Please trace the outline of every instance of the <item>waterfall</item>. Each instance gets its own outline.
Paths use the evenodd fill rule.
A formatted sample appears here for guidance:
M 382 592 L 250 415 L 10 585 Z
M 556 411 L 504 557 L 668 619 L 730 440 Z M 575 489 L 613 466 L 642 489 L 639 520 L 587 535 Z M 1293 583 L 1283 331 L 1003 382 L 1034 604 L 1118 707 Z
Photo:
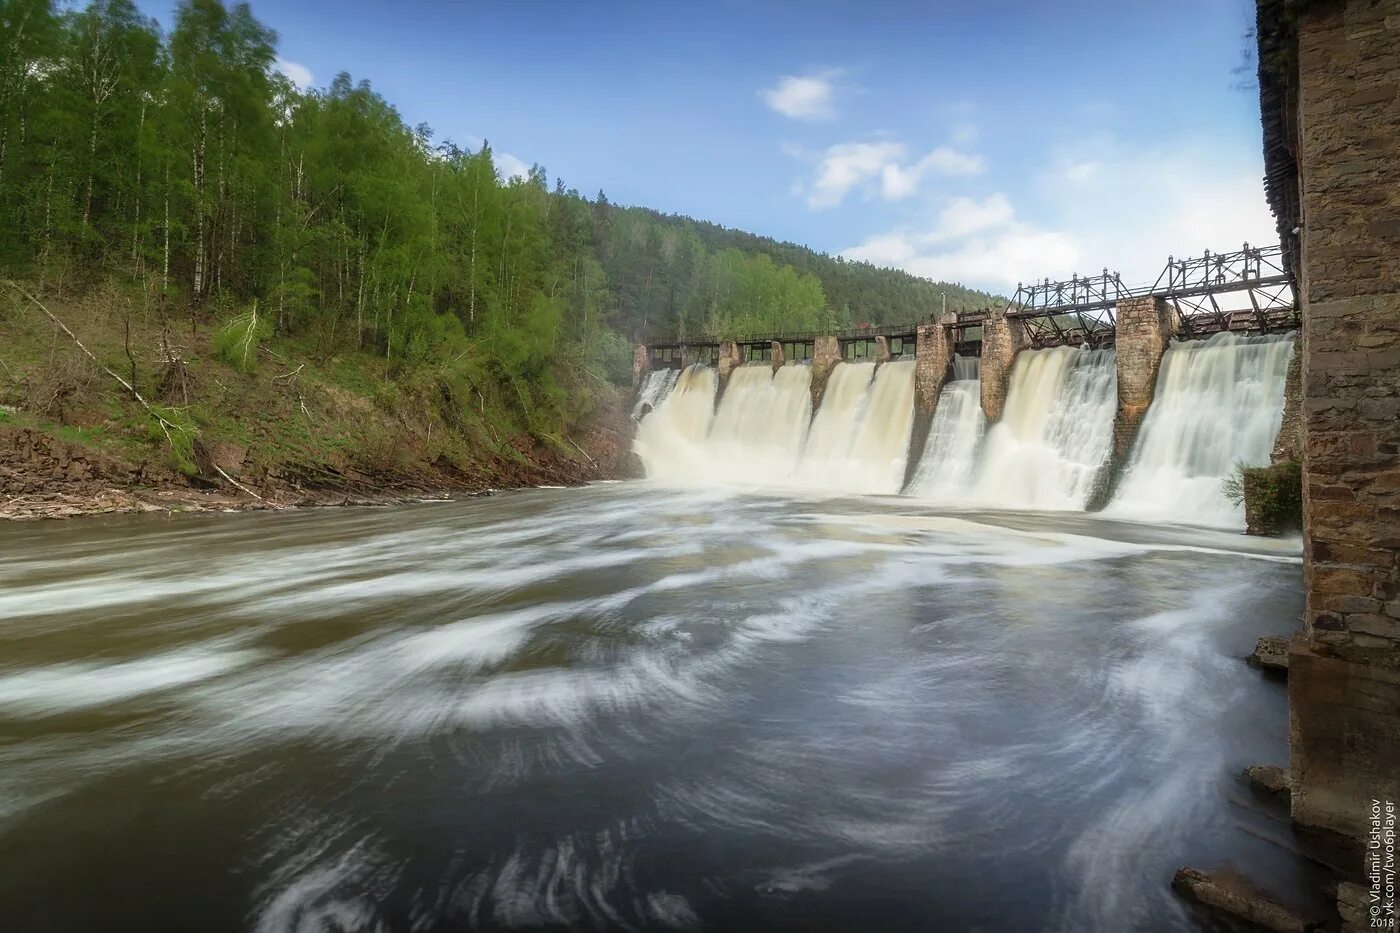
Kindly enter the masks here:
M 811 414 L 810 367 L 798 365 L 780 367 L 776 374 L 769 363 L 740 366 L 731 373 L 704 452 L 710 481 L 739 484 L 786 485 L 792 481 Z
M 800 486 L 855 493 L 898 493 L 902 485 L 913 421 L 914 361 L 896 360 L 877 367 L 874 363 L 838 363 L 830 374 L 822 403 L 812 424 L 797 476 Z
M 631 414 L 632 420 L 639 420 L 657 407 L 674 388 L 681 374 L 680 370 L 668 368 L 649 372 L 639 392 Z
M 981 406 L 980 360 L 976 357 L 954 357 L 952 379 L 943 386 L 917 471 L 908 489 L 909 494 L 936 501 L 958 504 L 972 478 L 976 454 L 985 429 L 985 419 Z
M 1002 419 L 987 432 L 975 477 L 963 500 L 971 503 L 997 507 L 1060 510 L 1084 509 L 1111 452 L 1116 404 L 1115 352 L 1058 347 L 1049 349 L 1021 351 L 1014 364 Z
M 1242 509 L 1230 503 L 1223 494 L 1222 481 L 1238 464 L 1263 465 L 1270 463 L 1272 446 L 1281 422 L 1287 368 L 1294 349 L 1294 335 L 1242 336 L 1224 332 L 1206 339 L 1173 343 L 1163 357 L 1152 404 L 1142 424 L 1117 495 L 1106 511 L 1110 514 L 1143 519 L 1165 519 L 1223 527 L 1244 528 Z
M 696 481 L 704 478 L 702 461 L 705 442 L 714 419 L 714 400 L 717 384 L 715 371 L 701 364 L 693 364 L 681 373 L 673 389 L 661 402 L 654 411 L 640 422 L 633 447 L 641 460 L 648 476 L 664 477 L 674 481 Z

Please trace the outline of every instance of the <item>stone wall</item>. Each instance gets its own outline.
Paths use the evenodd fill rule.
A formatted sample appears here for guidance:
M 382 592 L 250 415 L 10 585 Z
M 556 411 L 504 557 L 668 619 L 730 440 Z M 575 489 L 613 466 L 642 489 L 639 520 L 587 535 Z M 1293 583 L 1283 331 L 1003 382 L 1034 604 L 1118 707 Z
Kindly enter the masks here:
M 1294 818 L 1302 823 L 1355 834 L 1371 797 L 1400 798 L 1400 501 L 1400 0 L 1348 0 L 1305 7 L 1298 21 L 1298 114 L 1302 220 L 1300 293 L 1304 323 L 1302 340 L 1305 632 L 1291 647 L 1289 685 Z
M 633 372 L 633 388 L 634 392 L 640 388 L 642 382 L 650 367 L 649 347 L 639 344 L 634 347 Z
M 1294 351 L 1287 370 L 1285 382 L 1285 398 L 1279 431 L 1276 436 L 1271 458 L 1272 463 L 1277 464 L 1289 461 L 1302 461 L 1302 393 L 1301 368 L 1303 353 L 1301 345 L 1295 343 Z
M 772 368 L 775 372 L 784 365 L 785 359 L 785 355 L 782 343 L 778 341 L 770 341 L 770 347 Z
M 841 361 L 841 353 L 838 339 L 834 336 L 816 337 L 814 342 L 812 363 L 811 384 L 812 408 L 814 412 L 819 408 L 830 374 L 835 365 Z
M 998 421 L 1004 410 L 1010 375 L 1016 354 L 1028 345 L 1024 325 L 1012 318 L 1006 317 L 1004 311 L 994 311 L 991 317 L 983 324 L 982 333 L 981 368 L 981 399 L 983 411 L 989 425 Z
M 1114 457 L 1120 463 L 1126 459 L 1138 429 L 1152 402 L 1162 357 L 1176 331 L 1175 313 L 1163 299 L 1145 296 L 1122 300 L 1116 306 L 1115 356 L 1116 360 L 1117 406 L 1114 425 Z
M 952 336 L 946 324 L 957 319 L 955 315 L 951 314 L 935 323 L 918 325 L 916 335 L 915 406 L 917 415 L 931 416 L 936 408 L 953 354 Z

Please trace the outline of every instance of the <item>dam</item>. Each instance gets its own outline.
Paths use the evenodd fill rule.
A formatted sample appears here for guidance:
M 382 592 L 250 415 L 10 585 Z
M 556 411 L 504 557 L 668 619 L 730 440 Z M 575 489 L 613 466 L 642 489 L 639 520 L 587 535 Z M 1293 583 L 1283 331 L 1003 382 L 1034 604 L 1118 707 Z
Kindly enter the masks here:
M 1153 290 L 1132 294 L 1116 274 L 1022 287 L 1007 309 L 945 316 L 914 325 L 824 335 L 808 334 L 639 345 L 636 350 L 637 450 L 648 478 L 681 486 L 742 485 L 845 494 L 905 495 L 952 507 L 1061 511 L 1102 511 L 1111 517 L 1244 529 L 1243 506 L 1226 498 L 1222 483 L 1239 468 L 1295 458 L 1280 427 L 1299 416 L 1284 400 L 1296 395 L 1296 309 L 1277 249 L 1246 248 L 1237 254 L 1205 254 L 1203 260 L 1170 260 Z M 1246 308 L 1225 312 L 1232 298 Z

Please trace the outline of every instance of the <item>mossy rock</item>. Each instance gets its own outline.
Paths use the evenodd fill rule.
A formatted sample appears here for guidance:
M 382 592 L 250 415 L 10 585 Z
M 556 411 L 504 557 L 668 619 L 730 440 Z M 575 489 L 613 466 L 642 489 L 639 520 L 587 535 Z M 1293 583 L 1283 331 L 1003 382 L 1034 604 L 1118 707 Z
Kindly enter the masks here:
M 1246 468 L 1242 470 L 1242 484 L 1247 533 L 1257 535 L 1279 535 L 1300 529 L 1302 524 L 1301 465 L 1296 460 L 1265 467 Z

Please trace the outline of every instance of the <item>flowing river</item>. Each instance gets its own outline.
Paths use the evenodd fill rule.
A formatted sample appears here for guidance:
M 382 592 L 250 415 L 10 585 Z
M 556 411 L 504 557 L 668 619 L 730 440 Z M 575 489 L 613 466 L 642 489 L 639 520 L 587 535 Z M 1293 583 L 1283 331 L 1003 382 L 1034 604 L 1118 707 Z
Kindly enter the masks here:
M 96 519 L 0 529 L 0 919 L 11 930 L 438 930 L 522 928 L 763 930 L 1059 930 L 1196 929 L 1167 886 L 1177 866 L 1248 865 L 1282 890 L 1304 886 L 1280 821 L 1253 801 L 1237 774 L 1246 764 L 1286 762 L 1285 692 L 1242 663 L 1258 634 L 1287 631 L 1301 612 L 1298 544 L 1077 514 L 943 512 L 919 498 L 669 489 L 641 481 L 383 509 Z

